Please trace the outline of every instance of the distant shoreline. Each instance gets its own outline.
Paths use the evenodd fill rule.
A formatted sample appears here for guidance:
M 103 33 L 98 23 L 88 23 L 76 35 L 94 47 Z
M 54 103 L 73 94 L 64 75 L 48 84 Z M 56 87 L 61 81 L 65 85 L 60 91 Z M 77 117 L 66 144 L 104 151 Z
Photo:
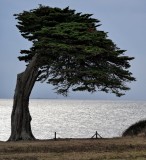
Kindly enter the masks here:
M 107 102 L 146 102 L 146 100 L 128 100 L 124 99 L 126 100 L 122 99 L 121 100 L 119 99 L 120 100 L 116 99 L 84 99 L 70 98 L 30 98 L 30 102 L 32 100 L 62 100 L 66 101 L 70 100 L 81 101 L 92 101 Z M 13 100 L 13 98 L 0 98 L 0 100 Z

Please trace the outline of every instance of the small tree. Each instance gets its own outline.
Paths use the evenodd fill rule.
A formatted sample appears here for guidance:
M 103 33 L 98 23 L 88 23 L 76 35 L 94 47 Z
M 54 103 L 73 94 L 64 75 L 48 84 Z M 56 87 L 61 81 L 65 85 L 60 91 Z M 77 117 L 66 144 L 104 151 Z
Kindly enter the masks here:
M 11 118 L 11 135 L 9 140 L 13 141 L 20 140 L 34 140 L 35 138 L 32 133 L 30 124 L 31 118 L 28 107 L 29 103 L 29 97 L 36 81 L 46 82 L 53 85 L 57 93 L 66 96 L 70 87 L 74 91 L 86 91 L 93 92 L 98 91 L 110 92 L 120 96 L 124 94 L 122 91 L 130 90 L 129 89 L 124 82 L 130 82 L 136 80 L 128 70 L 130 66 L 129 61 L 133 59 L 133 57 L 124 56 L 125 50 L 120 50 L 107 36 L 106 32 L 98 30 L 99 25 L 99 20 L 92 18 L 90 14 L 75 13 L 75 11 L 68 8 L 63 9 L 44 6 L 41 5 L 36 9 L 24 12 L 19 14 L 15 14 L 18 23 L 17 27 L 20 31 L 22 36 L 32 42 L 32 47 L 28 50 L 21 50 L 22 56 L 18 57 L 20 61 L 25 61 L 27 65 L 24 72 L 17 75 L 17 81 L 14 98 L 13 108 Z

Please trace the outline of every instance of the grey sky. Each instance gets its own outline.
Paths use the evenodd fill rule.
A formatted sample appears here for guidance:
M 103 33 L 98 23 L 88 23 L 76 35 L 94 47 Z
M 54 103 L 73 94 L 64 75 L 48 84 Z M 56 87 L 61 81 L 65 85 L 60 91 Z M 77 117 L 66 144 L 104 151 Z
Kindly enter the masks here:
M 52 7 L 57 7 L 64 8 L 68 6 L 72 9 L 85 13 L 93 13 L 93 16 L 101 21 L 102 27 L 101 25 L 100 29 L 110 33 L 108 33 L 109 38 L 115 42 L 119 48 L 127 50 L 126 55 L 131 56 L 136 58 L 131 64 L 131 71 L 135 77 L 136 77 L 137 81 L 127 85 L 131 87 L 131 90 L 125 93 L 127 94 L 121 98 L 117 98 L 113 95 L 100 92 L 94 94 L 90 94 L 86 92 L 77 92 L 69 94 L 69 98 L 94 99 L 116 99 L 120 100 L 124 99 L 129 100 L 146 100 L 146 74 L 145 76 L 146 68 L 146 61 L 145 63 L 146 55 L 145 51 L 146 43 L 146 10 L 145 8 L 146 4 L 146 0 L 34 0 L 27 0 L 23 1 L 19 0 L 0 0 L 0 61 L 0 98 L 12 98 L 14 92 L 16 80 L 17 73 L 21 72 L 25 69 L 25 65 L 23 62 L 19 62 L 17 58 L 21 49 L 26 49 L 30 47 L 31 43 L 24 39 L 20 34 L 18 30 L 15 26 L 17 22 L 14 17 L 13 14 L 22 12 L 24 10 L 28 10 L 33 9 L 38 7 L 38 4 L 48 5 Z M 52 87 L 46 84 L 36 84 L 33 90 L 31 97 L 36 98 L 63 98 L 60 96 L 56 95 L 52 89 Z

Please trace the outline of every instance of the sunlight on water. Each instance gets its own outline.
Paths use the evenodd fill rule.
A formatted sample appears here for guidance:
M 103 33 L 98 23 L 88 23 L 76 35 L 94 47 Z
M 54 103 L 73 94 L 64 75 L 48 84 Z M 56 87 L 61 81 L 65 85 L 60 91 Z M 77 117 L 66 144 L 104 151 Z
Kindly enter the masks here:
M 57 132 L 57 137 L 64 138 L 90 138 L 96 131 L 103 137 L 114 137 L 121 136 L 122 132 L 130 125 L 142 119 L 146 119 L 146 102 L 126 101 L 107 101 L 85 100 L 40 100 L 42 99 L 36 100 L 30 100 L 30 112 L 32 116 L 32 130 L 36 138 L 43 139 L 49 139 L 54 138 L 54 132 Z M 0 121 L 0 140 L 8 140 L 10 133 L 10 120 L 12 107 L 12 100 L 6 100 L 0 99 L 0 110 L 1 114 Z

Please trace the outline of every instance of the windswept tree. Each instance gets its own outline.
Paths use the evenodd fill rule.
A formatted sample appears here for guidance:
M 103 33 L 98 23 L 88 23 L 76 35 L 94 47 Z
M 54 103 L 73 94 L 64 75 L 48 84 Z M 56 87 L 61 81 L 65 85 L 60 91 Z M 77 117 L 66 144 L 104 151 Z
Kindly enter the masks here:
M 133 57 L 125 56 L 125 51 L 119 48 L 108 38 L 107 33 L 98 29 L 100 24 L 98 19 L 92 18 L 92 14 L 87 14 L 77 13 L 73 10 L 69 9 L 68 7 L 63 9 L 44 6 L 40 5 L 37 9 L 30 10 L 19 14 L 15 14 L 15 16 L 18 21 L 17 27 L 21 33 L 22 36 L 32 42 L 32 47 L 28 50 L 21 50 L 19 60 L 27 62 L 25 71 L 17 75 L 17 82 L 14 97 L 13 108 L 11 118 L 11 134 L 9 139 L 10 141 L 23 140 L 34 140 L 35 138 L 32 133 L 31 128 L 31 117 L 29 111 L 29 98 L 34 85 L 36 81 L 45 82 L 53 85 L 57 93 L 67 96 L 69 89 L 73 91 L 87 91 L 92 92 L 101 91 L 113 93 L 118 96 L 122 96 L 129 88 L 125 83 L 133 81 L 136 79 L 132 77 L 132 73 L 128 70 L 130 66 L 129 61 L 133 59 Z

